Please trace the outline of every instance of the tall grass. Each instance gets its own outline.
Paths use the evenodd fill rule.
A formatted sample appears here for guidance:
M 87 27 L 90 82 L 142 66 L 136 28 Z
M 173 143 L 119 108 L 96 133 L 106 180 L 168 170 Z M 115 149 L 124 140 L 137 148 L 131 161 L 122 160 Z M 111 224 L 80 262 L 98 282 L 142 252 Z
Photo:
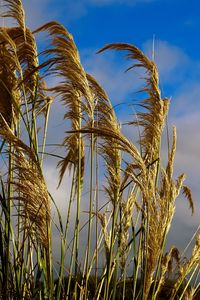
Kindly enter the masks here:
M 177 179 L 172 178 L 176 149 L 176 127 L 172 131 L 172 142 L 170 146 L 170 134 L 167 135 L 168 145 L 168 162 L 163 166 L 161 156 L 161 144 L 170 102 L 167 98 L 162 97 L 159 87 L 159 75 L 155 63 L 144 55 L 142 51 L 133 45 L 121 43 L 107 45 L 98 52 L 109 50 L 123 51 L 132 64 L 129 69 L 140 68 L 145 72 L 144 87 L 140 90 L 142 94 L 136 119 L 127 125 L 140 127 L 139 141 L 137 145 L 123 135 L 110 99 L 95 78 L 84 71 L 73 37 L 63 26 L 56 22 L 50 22 L 32 32 L 26 27 L 23 7 L 21 1 L 7 0 L 5 4 L 6 11 L 3 16 L 11 18 L 16 22 L 16 27 L 0 27 L 0 115 L 1 159 L 4 163 L 1 172 L 0 209 L 0 299 L 141 299 L 198 299 L 199 284 L 198 282 L 200 254 L 199 232 L 196 236 L 196 242 L 189 260 L 182 260 L 178 250 L 174 245 L 166 254 L 166 239 L 175 213 L 175 201 L 181 192 L 187 197 L 193 213 L 194 208 L 191 191 L 184 183 L 185 175 L 181 174 Z M 57 202 L 48 191 L 48 186 L 45 180 L 43 163 L 47 155 L 57 160 L 57 165 L 59 169 L 58 188 L 65 179 L 64 174 L 71 172 L 72 176 L 67 185 L 66 194 L 68 201 L 64 220 L 63 213 L 57 208 Z M 63 105 L 63 117 L 68 125 L 68 129 L 59 145 L 63 156 L 48 152 L 45 147 L 52 142 L 47 137 L 49 120 L 52 116 L 51 107 L 54 101 L 61 101 Z M 47 33 L 50 45 L 38 56 L 35 35 L 43 31 Z M 60 252 L 60 262 L 56 262 L 52 247 L 55 237 L 52 230 L 55 225 L 59 231 L 60 244 L 56 245 Z M 57 81 L 56 86 L 47 87 L 46 80 L 49 76 Z M 56 211 L 58 223 L 52 223 L 52 208 Z M 88 187 L 89 193 L 83 195 L 84 186 Z M 83 212 L 83 202 L 88 208 L 88 212 Z M 74 229 L 69 223 L 74 215 Z M 85 223 L 81 223 L 83 213 L 86 214 Z M 83 234 L 85 242 L 83 247 L 82 239 Z M 68 233 L 72 230 L 72 239 Z M 75 204 L 76 210 L 75 214 L 73 210 Z

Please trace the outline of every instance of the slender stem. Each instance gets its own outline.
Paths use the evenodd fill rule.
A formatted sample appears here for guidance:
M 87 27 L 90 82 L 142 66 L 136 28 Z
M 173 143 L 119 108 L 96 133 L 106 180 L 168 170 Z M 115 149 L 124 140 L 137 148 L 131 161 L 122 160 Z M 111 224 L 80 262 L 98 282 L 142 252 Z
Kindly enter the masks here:
M 117 220 L 117 205 L 115 201 L 114 202 L 113 212 L 112 223 L 111 235 L 110 244 L 109 257 L 107 262 L 107 266 L 106 281 L 104 292 L 104 299 L 107 300 L 109 298 L 109 294 L 111 277 L 111 273 L 113 258 L 113 253 L 115 237 L 115 228 Z
M 81 146 L 82 140 L 82 136 L 80 132 L 78 134 L 78 161 L 77 180 L 77 201 L 76 216 L 76 220 L 75 239 L 75 278 L 77 279 L 78 274 L 79 256 L 79 237 L 80 217 L 80 211 L 81 191 L 81 177 L 82 157 L 82 150 Z M 78 112 L 79 110 L 79 129 L 81 129 L 81 105 L 79 102 Z M 76 281 L 75 288 L 75 300 L 77 296 L 77 283 Z
M 40 163 L 42 167 L 44 156 L 46 144 L 47 133 L 48 125 L 49 116 L 51 105 L 50 101 L 47 105 L 47 108 L 45 117 L 44 132 L 43 140 L 42 149 L 42 150 L 41 158 Z
M 58 282 L 56 297 L 56 299 L 60 299 L 61 290 L 62 280 L 63 282 L 64 264 L 65 255 L 67 236 L 69 224 L 70 215 L 72 202 L 73 198 L 74 185 L 75 181 L 75 170 L 73 170 L 73 176 L 72 180 L 70 196 L 68 210 L 67 219 L 64 233 L 61 227 L 61 253 L 60 268 Z
M 46 250 L 45 248 L 45 254 L 47 270 L 47 280 L 48 294 L 49 300 L 53 300 L 53 288 L 54 286 L 53 281 L 52 264 L 52 242 L 51 233 L 52 231 L 51 220 L 47 219 L 47 223 L 46 221 L 47 227 L 47 231 L 48 245 Z
M 69 273 L 68 280 L 67 291 L 66 300 L 70 300 L 71 299 L 70 296 L 70 289 L 71 285 L 72 271 L 73 267 L 74 255 L 75 250 L 76 238 L 75 236 L 76 232 L 74 235 L 72 248 L 70 260 L 70 264 Z
M 97 288 L 98 278 L 98 217 L 99 201 L 99 197 L 98 176 L 98 171 L 99 167 L 98 160 L 98 140 L 96 140 L 96 195 L 95 193 L 96 197 L 95 201 L 96 203 L 96 229 L 95 227 L 96 235 L 96 251 L 95 268 L 95 289 Z
M 11 211 L 12 205 L 11 207 L 12 201 L 11 202 L 12 197 L 12 193 L 13 193 L 12 187 L 13 169 L 12 171 L 13 165 L 13 156 L 12 154 L 13 148 L 11 144 L 7 147 L 9 147 L 9 167 L 8 182 L 7 203 L 6 207 L 5 224 L 6 224 L 5 229 L 5 233 L 6 233 L 5 237 L 6 242 L 5 269 L 5 280 L 4 285 L 5 299 L 9 299 L 9 283 L 10 271 L 9 267 L 10 263 L 10 245 L 11 225 Z
M 92 220 L 93 201 L 93 170 L 94 152 L 94 136 L 95 135 L 91 134 L 91 146 L 90 144 L 91 152 L 90 170 L 90 199 L 89 216 L 88 234 L 87 250 L 86 265 L 86 275 L 85 292 L 85 299 L 87 299 L 87 287 L 89 275 L 88 273 L 90 254 L 91 238 Z

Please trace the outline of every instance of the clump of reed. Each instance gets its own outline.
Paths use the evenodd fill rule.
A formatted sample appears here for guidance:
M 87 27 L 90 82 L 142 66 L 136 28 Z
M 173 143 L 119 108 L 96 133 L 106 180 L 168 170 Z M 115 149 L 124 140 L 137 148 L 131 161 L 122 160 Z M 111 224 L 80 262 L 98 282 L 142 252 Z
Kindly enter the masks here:
M 184 173 L 174 180 L 173 173 L 176 149 L 176 127 L 172 131 L 172 144 L 168 134 L 168 160 L 165 167 L 162 163 L 161 144 L 170 102 L 167 98 L 163 98 L 159 86 L 159 75 L 155 62 L 146 57 L 142 51 L 133 45 L 121 43 L 107 45 L 98 51 L 114 50 L 126 52 L 125 57 L 133 62 L 129 69 L 140 68 L 144 71 L 144 87 L 139 91 L 145 95 L 138 100 L 140 108 L 136 119 L 129 121 L 128 126 L 140 126 L 140 135 L 137 145 L 123 134 L 110 99 L 96 79 L 83 68 L 78 50 L 71 34 L 60 24 L 54 21 L 47 23 L 33 32 L 25 25 L 24 12 L 21 1 L 5 0 L 5 18 L 10 17 L 16 22 L 16 27 L 0 27 L 0 116 L 1 160 L 5 162 L 1 172 L 0 203 L 1 207 L 0 228 L 0 294 L 2 299 L 121 299 L 160 299 L 168 287 L 166 299 L 197 299 L 199 288 L 198 279 L 200 256 L 199 233 L 190 258 L 186 260 L 181 259 L 178 249 L 174 246 L 166 253 L 166 239 L 175 213 L 175 201 L 181 192 L 186 197 L 193 213 L 194 207 L 191 190 L 184 183 L 185 177 Z M 68 172 L 72 173 L 71 188 L 67 189 L 66 220 L 57 207 L 57 202 L 48 191 L 48 185 L 45 180 L 43 164 L 47 155 L 57 160 L 57 166 L 59 170 L 58 187 L 69 177 L 63 176 Z M 61 101 L 64 108 L 63 118 L 68 126 L 59 145 L 62 156 L 47 151 L 47 133 L 51 107 L 54 101 Z M 35 35 L 45 31 L 51 45 L 38 55 Z M 57 264 L 52 248 L 54 241 L 54 226 L 59 231 L 60 243 L 60 259 Z M 57 79 L 56 86 L 47 86 L 46 80 L 49 76 Z M 87 219 L 82 226 L 83 214 L 83 202 L 87 209 Z M 58 223 L 52 222 L 52 209 L 57 213 Z M 81 241 L 82 231 L 87 230 L 83 246 Z M 72 214 L 75 218 L 74 227 L 70 223 Z M 88 197 L 84 195 L 84 190 L 89 190 Z M 75 216 L 72 208 L 75 204 Z M 70 240 L 69 231 L 73 233 Z

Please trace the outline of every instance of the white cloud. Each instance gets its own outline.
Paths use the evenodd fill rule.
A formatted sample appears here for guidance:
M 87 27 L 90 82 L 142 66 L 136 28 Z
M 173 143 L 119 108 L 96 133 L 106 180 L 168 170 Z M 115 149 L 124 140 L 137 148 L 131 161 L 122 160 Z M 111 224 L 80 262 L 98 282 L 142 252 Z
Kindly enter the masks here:
M 24 9 L 25 11 L 26 23 L 31 29 L 35 29 L 49 21 L 56 20 L 59 18 L 58 11 L 57 7 L 55 10 L 55 5 L 53 0 L 27 0 L 29 1 L 24 0 L 23 3 Z
M 199 182 L 200 174 L 199 162 L 200 144 L 200 134 L 199 129 L 200 111 L 196 111 L 198 112 L 189 113 L 180 117 L 174 119 L 175 123 L 177 127 L 177 143 L 176 166 L 176 170 L 179 170 L 179 174 L 182 171 L 186 173 L 187 178 L 186 179 L 186 183 L 188 183 L 192 190 L 194 198 L 196 205 L 196 213 L 194 218 L 186 218 L 185 221 L 191 223 L 195 224 L 199 224 L 200 202 L 199 204 L 200 184 L 200 180 Z
M 56 203 L 58 206 L 61 212 L 62 213 L 67 210 L 67 205 L 68 205 L 71 183 L 72 178 L 71 177 L 67 171 L 67 173 L 64 178 L 63 181 L 62 185 L 58 188 L 59 176 L 59 169 L 55 166 L 57 166 L 57 161 L 54 159 L 49 160 L 49 156 L 48 159 L 45 164 L 43 168 L 45 180 L 46 180 L 49 191 L 53 197 L 54 198 L 56 199 Z M 53 213 L 55 213 L 55 209 L 53 209 Z
M 183 84 L 178 87 L 172 100 L 172 107 L 173 105 L 174 114 L 179 115 L 184 114 L 187 119 L 187 124 L 189 121 L 189 123 L 193 121 L 193 117 L 197 115 L 200 110 L 200 81 L 192 81 L 192 73 L 189 78 L 184 81 Z M 190 116 L 191 114 L 195 114 L 194 115 L 191 119 Z M 192 72 L 193 65 L 192 67 L 191 65 L 191 69 L 190 71 Z M 195 73 L 195 69 L 194 67 L 194 71 Z

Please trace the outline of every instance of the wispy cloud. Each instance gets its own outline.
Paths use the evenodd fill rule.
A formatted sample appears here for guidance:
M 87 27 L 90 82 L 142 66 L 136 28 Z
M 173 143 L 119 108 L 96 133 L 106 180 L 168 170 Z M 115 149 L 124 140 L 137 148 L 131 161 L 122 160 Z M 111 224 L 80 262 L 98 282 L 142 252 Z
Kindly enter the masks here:
M 177 115 L 186 115 L 184 116 L 190 120 L 189 115 L 200 112 L 200 100 L 199 102 L 200 94 L 200 82 L 196 80 L 193 81 L 189 78 L 184 81 L 182 85 L 181 84 L 175 93 L 171 103 L 175 102 L 173 105 Z M 192 77 L 192 73 L 190 76 Z
M 85 4 L 92 5 L 97 5 L 101 6 L 108 5 L 134 5 L 138 4 L 147 3 L 155 2 L 157 0 L 84 0 Z
M 52 0 L 30 0 L 28 1 L 23 1 L 23 5 L 25 10 L 26 22 L 26 23 L 30 28 L 35 29 L 45 23 L 53 20 L 56 18 L 57 14 L 55 9 L 53 9 L 54 5 L 54 1 Z
M 27 0 L 22 0 L 23 5 L 25 13 L 25 19 L 27 27 L 30 27 L 31 29 L 35 29 L 45 23 L 49 21 L 51 21 L 58 17 L 58 11 L 53 4 L 56 3 L 52 0 L 41 0 L 43 1 L 37 0 L 31 0 L 25 1 Z M 16 24 L 13 19 L 9 18 L 0 18 L 0 26 L 16 26 Z M 6 3 L 2 0 L 0 4 L 0 9 L 2 15 L 6 10 L 6 6 L 5 8 Z
M 187 69 L 190 64 L 191 60 L 190 58 L 181 48 L 171 44 L 169 42 L 157 39 L 155 39 L 154 44 L 154 49 L 153 48 L 153 40 L 149 40 L 143 44 L 144 51 L 148 56 L 148 57 L 152 58 L 152 54 L 154 50 L 154 53 L 154 59 L 158 67 L 161 79 L 165 84 L 168 83 L 174 84 L 176 82 L 181 80 L 185 74 L 186 69 Z
M 90 8 L 94 7 L 113 6 L 127 5 L 130 6 L 142 4 L 148 4 L 152 2 L 159 1 L 157 0 L 73 0 L 75 1 L 67 0 L 65 1 L 61 0 L 59 3 L 52 0 L 31 0 L 27 1 L 22 1 L 26 12 L 26 19 L 27 25 L 31 27 L 31 28 L 35 28 L 39 26 L 44 23 L 53 19 L 59 20 L 60 16 L 64 11 L 65 17 L 65 25 L 69 25 L 70 22 L 81 18 L 89 13 Z
M 138 70 L 135 70 L 125 73 L 125 70 L 130 66 L 130 62 L 124 62 L 124 60 L 120 55 L 120 57 L 113 52 L 106 53 L 96 54 L 94 49 L 84 49 L 81 53 L 82 61 L 85 68 L 87 72 L 93 75 L 100 83 L 108 94 L 110 98 L 114 105 L 117 104 L 122 104 L 126 102 L 130 99 L 130 96 L 134 97 L 134 92 L 139 89 L 140 80 L 138 83 L 138 80 L 141 74 Z
M 66 20 L 69 21 L 80 18 L 81 17 L 87 15 L 88 12 L 91 7 L 95 7 L 114 6 L 118 6 L 122 5 L 131 6 L 142 4 L 148 4 L 152 2 L 156 2 L 158 0 L 74 0 L 76 1 L 67 0 L 65 3 L 65 7 L 67 8 L 66 13 Z

